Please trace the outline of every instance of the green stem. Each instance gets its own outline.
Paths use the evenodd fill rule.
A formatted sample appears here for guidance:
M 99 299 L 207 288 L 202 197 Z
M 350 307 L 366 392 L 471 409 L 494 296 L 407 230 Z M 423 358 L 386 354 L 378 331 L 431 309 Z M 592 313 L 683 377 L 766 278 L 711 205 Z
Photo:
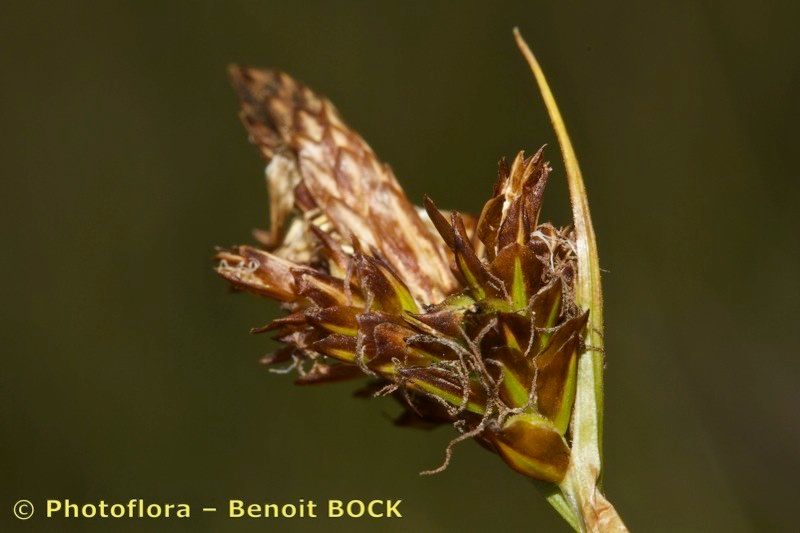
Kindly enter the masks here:
M 535 485 L 550 504 L 558 513 L 576 532 L 580 533 L 580 521 L 579 519 L 558 486 L 551 483 L 538 480 L 533 480 Z

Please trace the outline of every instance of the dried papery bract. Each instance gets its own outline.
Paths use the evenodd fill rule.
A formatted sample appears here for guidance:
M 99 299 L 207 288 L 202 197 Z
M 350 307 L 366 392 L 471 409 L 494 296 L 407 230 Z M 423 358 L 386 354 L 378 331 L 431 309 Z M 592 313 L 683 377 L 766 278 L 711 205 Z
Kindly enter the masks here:
M 521 152 L 509 163 L 501 159 L 495 187 L 478 217 L 440 210 L 426 197 L 423 209 L 410 204 L 389 167 L 380 161 L 363 139 L 346 125 L 330 102 L 282 72 L 233 66 L 229 72 L 242 106 L 241 119 L 267 163 L 266 177 L 271 198 L 270 229 L 255 231 L 262 248 L 240 246 L 217 253 L 217 272 L 236 288 L 279 301 L 288 313 L 253 332 L 269 332 L 284 346 L 264 362 L 298 371 L 298 385 L 367 378 L 364 395 L 392 395 L 406 408 L 397 425 L 429 427 L 449 422 L 460 432 L 447 448 L 445 463 L 424 473 L 440 472 L 449 462 L 453 445 L 472 437 L 502 458 L 510 467 L 544 485 L 551 503 L 574 528 L 589 531 L 613 531 L 625 528 L 595 486 L 599 471 L 599 397 L 602 363 L 602 321 L 593 237 L 579 172 L 559 116 L 553 116 L 567 164 L 575 218 L 575 227 L 559 228 L 539 220 L 543 195 L 551 170 L 541 149 L 529 157 Z M 544 96 L 551 114 L 558 112 L 548 90 Z

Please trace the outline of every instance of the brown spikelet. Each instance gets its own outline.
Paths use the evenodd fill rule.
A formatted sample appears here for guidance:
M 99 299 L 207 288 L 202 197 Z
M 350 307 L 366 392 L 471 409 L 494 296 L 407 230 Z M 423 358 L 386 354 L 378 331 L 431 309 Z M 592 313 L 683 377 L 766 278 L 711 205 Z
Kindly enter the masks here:
M 250 140 L 258 147 L 266 160 L 271 161 L 278 155 L 296 162 L 303 188 L 308 197 L 303 207 L 309 207 L 313 203 L 344 242 L 355 236 L 365 245 L 375 247 L 392 266 L 420 302 L 431 303 L 455 289 L 455 281 L 448 267 L 444 248 L 436 242 L 401 189 L 389 167 L 380 161 L 361 137 L 346 126 L 331 103 L 317 96 L 307 87 L 281 72 L 233 66 L 228 71 L 242 106 L 241 118 L 250 135 Z

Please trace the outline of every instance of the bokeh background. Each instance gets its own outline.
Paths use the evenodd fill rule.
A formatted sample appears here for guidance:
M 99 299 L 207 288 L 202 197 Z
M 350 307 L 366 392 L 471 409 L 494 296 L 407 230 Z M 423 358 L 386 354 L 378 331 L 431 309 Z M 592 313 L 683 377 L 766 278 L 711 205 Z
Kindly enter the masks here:
M 224 70 L 228 62 L 280 67 L 328 95 L 396 172 L 415 202 L 428 192 L 441 206 L 476 211 L 491 189 L 498 157 L 547 144 L 556 171 L 546 200 L 546 214 L 559 224 L 568 222 L 566 187 L 552 132 L 528 71 L 512 43 L 511 28 L 518 24 L 542 60 L 567 120 L 586 175 L 600 246 L 607 304 L 606 490 L 633 531 L 796 531 L 800 438 L 798 419 L 798 222 L 797 119 L 800 115 L 798 11 L 792 4 L 656 2 L 616 4 L 396 2 L 4 2 L 0 19 L 0 135 L 2 244 L 0 498 L 2 530 L 81 529 L 355 531 L 566 531 L 565 527 L 527 481 L 472 443 L 461 444 L 447 473 L 422 479 L 416 473 L 439 463 L 452 430 L 421 432 L 393 428 L 386 418 L 395 411 L 390 401 L 352 399 L 353 384 L 297 389 L 288 377 L 269 374 L 256 362 L 272 345 L 246 331 L 277 314 L 274 304 L 231 293 L 211 271 L 212 247 L 250 241 L 250 229 L 267 221 L 261 160 L 247 141 Z M 39 502 L 51 496 L 79 501 L 146 499 L 222 506 L 229 497 L 256 501 L 341 498 L 403 498 L 402 521 L 232 521 L 206 514 L 185 522 L 116 522 L 12 521 L 9 508 L 19 497 Z

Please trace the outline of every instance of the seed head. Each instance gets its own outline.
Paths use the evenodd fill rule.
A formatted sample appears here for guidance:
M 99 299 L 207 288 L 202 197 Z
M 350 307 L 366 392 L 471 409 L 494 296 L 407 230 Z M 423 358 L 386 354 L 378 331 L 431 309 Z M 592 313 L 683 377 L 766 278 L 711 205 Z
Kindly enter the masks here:
M 510 163 L 500 160 L 497 181 L 479 217 L 441 211 L 426 197 L 423 209 L 411 205 L 393 174 L 357 133 L 348 128 L 330 102 L 282 72 L 232 66 L 229 73 L 241 104 L 241 120 L 267 163 L 266 177 L 270 198 L 270 228 L 254 232 L 260 247 L 244 245 L 217 253 L 217 272 L 237 288 L 279 301 L 288 313 L 254 332 L 272 332 L 284 346 L 264 362 L 270 365 L 287 364 L 298 372 L 297 383 L 304 385 L 367 377 L 371 393 L 396 397 L 407 409 L 396 421 L 399 425 L 430 426 L 451 422 L 461 434 L 454 442 L 472 437 L 502 457 L 512 468 L 533 478 L 560 483 L 570 463 L 568 431 L 576 387 L 576 363 L 588 317 L 574 302 L 576 263 L 574 231 L 538 221 L 542 200 L 551 169 L 540 150 L 527 158 L 522 151 Z

